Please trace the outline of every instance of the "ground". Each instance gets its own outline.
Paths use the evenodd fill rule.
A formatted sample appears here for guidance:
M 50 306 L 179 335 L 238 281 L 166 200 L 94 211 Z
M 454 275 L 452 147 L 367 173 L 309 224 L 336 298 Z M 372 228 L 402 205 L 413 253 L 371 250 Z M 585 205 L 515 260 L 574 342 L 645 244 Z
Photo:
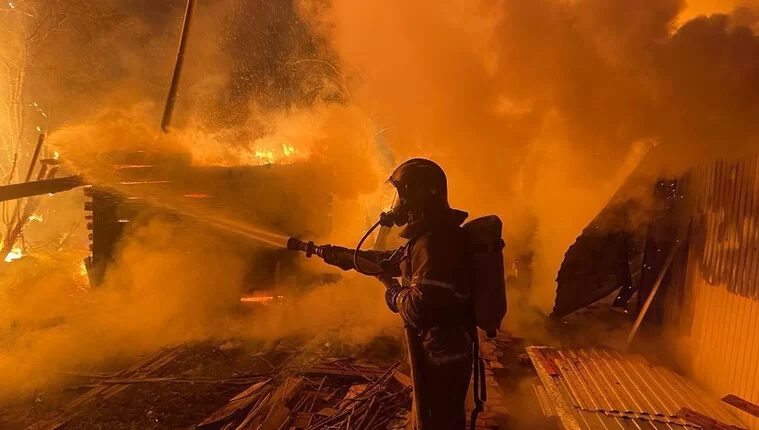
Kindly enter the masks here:
M 234 397 L 257 381 L 268 377 L 280 381 L 290 375 L 302 375 L 311 386 L 306 395 L 312 394 L 323 378 L 334 397 L 341 400 L 352 386 L 377 379 L 385 370 L 397 364 L 400 374 L 408 374 L 401 334 L 378 337 L 359 348 L 336 340 L 317 345 L 310 339 L 292 337 L 272 342 L 265 342 L 246 339 L 216 339 L 198 343 L 177 345 L 142 356 L 115 360 L 71 373 L 58 385 L 0 404 L 0 429 L 50 429 L 61 423 L 68 429 L 168 429 L 193 428 L 224 406 Z M 526 341 L 502 331 L 493 341 L 482 337 L 481 354 L 487 368 L 488 400 L 486 410 L 478 424 L 486 428 L 551 430 L 560 428 L 557 420 L 545 418 L 534 391 L 539 380 L 525 351 Z M 607 342 L 623 339 L 630 322 L 628 316 L 603 305 L 578 313 L 557 324 L 541 323 L 541 328 L 530 331 L 542 332 L 542 336 L 564 346 L 581 345 L 612 346 Z M 315 411 L 327 405 L 321 396 L 318 401 L 305 399 Z M 325 363 L 338 371 L 328 378 L 322 376 Z
M 331 363 L 340 358 L 338 365 L 350 372 L 356 369 L 370 369 L 368 362 L 379 370 L 372 377 L 396 362 L 403 362 L 403 350 L 399 338 L 385 337 L 376 339 L 371 344 L 351 357 L 334 357 L 336 345 L 322 351 L 302 350 L 303 339 L 287 339 L 269 344 L 248 340 L 237 339 L 217 340 L 177 346 L 156 353 L 154 357 L 169 357 L 164 363 L 150 364 L 148 356 L 137 357 L 132 360 L 107 363 L 99 368 L 69 375 L 60 386 L 6 403 L 0 409 L 0 429 L 37 429 L 54 428 L 54 419 L 64 417 L 66 429 L 169 429 L 192 428 L 207 418 L 260 377 L 273 375 L 285 371 L 298 372 L 325 361 Z M 524 343 L 504 333 L 498 340 L 498 347 L 492 348 L 483 342 L 483 356 L 498 362 L 489 374 L 489 407 L 482 423 L 494 428 L 525 428 L 521 424 L 526 419 L 535 420 L 536 407 L 525 407 L 531 387 L 528 383 L 534 376 L 531 366 L 523 360 Z M 152 366 L 155 370 L 131 376 L 117 373 L 141 363 L 143 370 Z M 71 406 L 95 390 L 102 390 L 90 402 L 78 407 Z M 336 379 L 343 390 L 338 396 L 343 397 L 352 383 L 349 376 L 343 381 Z M 320 378 L 317 374 L 312 380 L 318 382 Z M 407 373 L 403 365 L 398 368 Z
M 91 406 L 78 411 L 68 423 L 66 429 L 147 429 L 186 428 L 200 422 L 224 404 L 245 386 L 214 383 L 182 383 L 154 382 L 129 384 L 127 389 L 109 397 L 98 399 Z M 220 346 L 230 343 L 217 341 L 178 346 L 176 356 L 168 363 L 149 376 L 156 378 L 178 376 L 191 378 L 198 377 L 221 379 L 251 376 L 270 371 L 270 363 L 280 363 L 288 356 L 288 352 L 272 347 L 266 347 L 260 342 L 235 342 L 235 348 L 225 351 Z M 90 390 L 106 375 L 114 375 L 114 367 L 119 366 L 124 370 L 147 357 L 137 357 L 130 363 L 107 363 L 100 372 L 91 369 L 86 375 L 99 376 L 95 378 L 71 375 L 59 389 L 53 388 L 30 397 L 13 401 L 0 410 L 0 428 L 35 428 L 36 423 L 43 423 L 59 414 L 67 404 Z

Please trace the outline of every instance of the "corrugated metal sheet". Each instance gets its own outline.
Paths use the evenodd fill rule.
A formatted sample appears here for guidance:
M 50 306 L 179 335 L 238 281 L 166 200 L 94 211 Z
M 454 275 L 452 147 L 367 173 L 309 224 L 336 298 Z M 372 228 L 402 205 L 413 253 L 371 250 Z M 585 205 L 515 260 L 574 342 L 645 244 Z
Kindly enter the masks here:
M 757 158 L 744 162 L 719 162 L 710 168 L 697 170 L 691 173 L 692 179 L 687 191 L 693 203 L 692 211 L 700 230 L 695 232 L 702 241 L 698 259 L 703 278 L 710 284 L 724 286 L 730 292 L 754 299 L 759 299 L 759 289 L 757 285 L 757 268 L 756 255 L 757 231 L 756 227 L 759 186 L 757 182 Z
M 725 404 L 712 397 L 686 378 L 666 368 L 653 365 L 640 356 L 632 355 L 622 355 L 617 352 L 599 349 L 561 349 L 541 347 L 529 347 L 528 352 L 565 428 L 572 429 L 679 429 L 700 427 L 685 420 L 678 412 L 683 408 L 687 408 L 737 428 L 746 428 Z
M 754 403 L 759 403 L 759 225 L 759 158 L 755 157 L 741 162 L 720 161 L 711 166 L 694 170 L 686 176 L 691 231 L 685 278 L 679 288 L 669 293 L 667 303 L 669 310 L 665 327 L 678 358 L 698 381 L 720 396 L 734 394 Z M 759 429 L 759 418 L 740 412 L 741 419 L 752 428 Z

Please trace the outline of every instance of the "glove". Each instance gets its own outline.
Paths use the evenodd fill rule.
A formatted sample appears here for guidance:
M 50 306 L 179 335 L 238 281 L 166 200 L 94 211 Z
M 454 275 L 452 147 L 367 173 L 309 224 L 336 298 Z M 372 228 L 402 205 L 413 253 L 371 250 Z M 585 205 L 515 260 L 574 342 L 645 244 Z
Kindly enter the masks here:
M 396 280 L 393 285 L 388 286 L 385 292 L 385 300 L 388 307 L 393 313 L 398 313 L 397 300 L 400 294 L 405 288 L 400 285 Z
M 321 247 L 321 256 L 326 263 L 337 267 L 345 271 L 353 269 L 352 250 L 342 247 L 331 245 L 325 245 Z

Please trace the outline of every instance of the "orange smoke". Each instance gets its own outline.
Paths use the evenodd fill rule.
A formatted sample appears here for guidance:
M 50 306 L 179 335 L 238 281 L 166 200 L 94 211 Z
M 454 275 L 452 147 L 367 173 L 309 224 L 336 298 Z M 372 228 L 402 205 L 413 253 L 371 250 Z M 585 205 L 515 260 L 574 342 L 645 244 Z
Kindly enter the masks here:
M 759 131 L 755 119 L 759 113 L 754 71 L 759 67 L 759 39 L 732 16 L 717 15 L 686 22 L 688 13 L 731 10 L 731 4 L 695 2 L 686 10 L 682 0 L 545 0 L 463 1 L 335 0 L 325 9 L 321 2 L 302 0 L 300 11 L 338 54 L 346 70 L 357 70 L 351 99 L 388 131 L 383 134 L 399 159 L 422 155 L 440 162 L 448 173 L 452 204 L 477 215 L 495 212 L 505 220 L 508 248 L 519 256 L 534 253 L 532 270 L 535 274 L 532 302 L 545 312 L 551 309 L 555 288 L 554 280 L 564 252 L 654 143 L 662 143 L 670 169 L 679 169 L 703 159 L 748 150 L 755 146 Z

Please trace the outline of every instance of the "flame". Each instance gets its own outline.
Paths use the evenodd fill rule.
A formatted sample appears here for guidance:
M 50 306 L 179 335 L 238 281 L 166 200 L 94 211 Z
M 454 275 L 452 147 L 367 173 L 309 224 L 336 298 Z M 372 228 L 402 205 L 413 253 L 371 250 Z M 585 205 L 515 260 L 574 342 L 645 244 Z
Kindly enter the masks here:
M 127 181 L 117 183 L 120 185 L 140 185 L 161 184 L 172 183 L 172 181 L 166 180 L 155 180 L 151 181 Z
M 289 136 L 279 136 L 275 135 L 261 138 L 243 145 L 232 147 L 221 144 L 213 139 L 206 139 L 203 145 L 196 145 L 190 148 L 193 164 L 205 166 L 254 166 L 280 164 L 292 164 L 304 160 L 309 156 L 308 152 L 290 143 L 293 138 Z
M 79 272 L 80 276 L 87 277 L 88 273 L 88 271 L 85 263 L 83 260 L 80 264 L 79 268 Z
M 273 152 L 274 151 L 268 150 L 266 151 L 256 151 L 255 153 L 255 157 L 261 161 L 261 164 L 274 164 L 275 160 L 275 156 Z
M 10 262 L 14 260 L 20 259 L 23 255 L 21 249 L 16 247 L 11 250 L 5 258 L 5 262 Z
M 60 155 L 59 152 L 55 151 L 53 155 L 53 159 L 58 160 Z
M 114 170 L 138 169 L 145 169 L 154 167 L 152 165 L 140 164 L 116 164 L 112 166 Z
M 38 214 L 31 214 L 33 215 L 29 216 L 29 222 L 35 221 L 42 222 L 44 219 L 42 215 Z
M 240 299 L 241 302 L 252 303 L 267 303 L 272 301 L 276 299 L 281 299 L 285 297 L 281 295 L 273 296 L 275 295 L 253 295 L 251 296 L 245 296 Z
M 277 145 L 265 139 L 260 139 L 253 144 L 256 149 L 253 153 L 253 160 L 250 160 L 250 156 L 243 153 L 238 154 L 243 164 L 252 164 L 256 165 L 267 164 L 291 164 L 307 158 L 307 154 L 300 151 L 293 145 L 289 145 L 285 143 L 281 143 Z

